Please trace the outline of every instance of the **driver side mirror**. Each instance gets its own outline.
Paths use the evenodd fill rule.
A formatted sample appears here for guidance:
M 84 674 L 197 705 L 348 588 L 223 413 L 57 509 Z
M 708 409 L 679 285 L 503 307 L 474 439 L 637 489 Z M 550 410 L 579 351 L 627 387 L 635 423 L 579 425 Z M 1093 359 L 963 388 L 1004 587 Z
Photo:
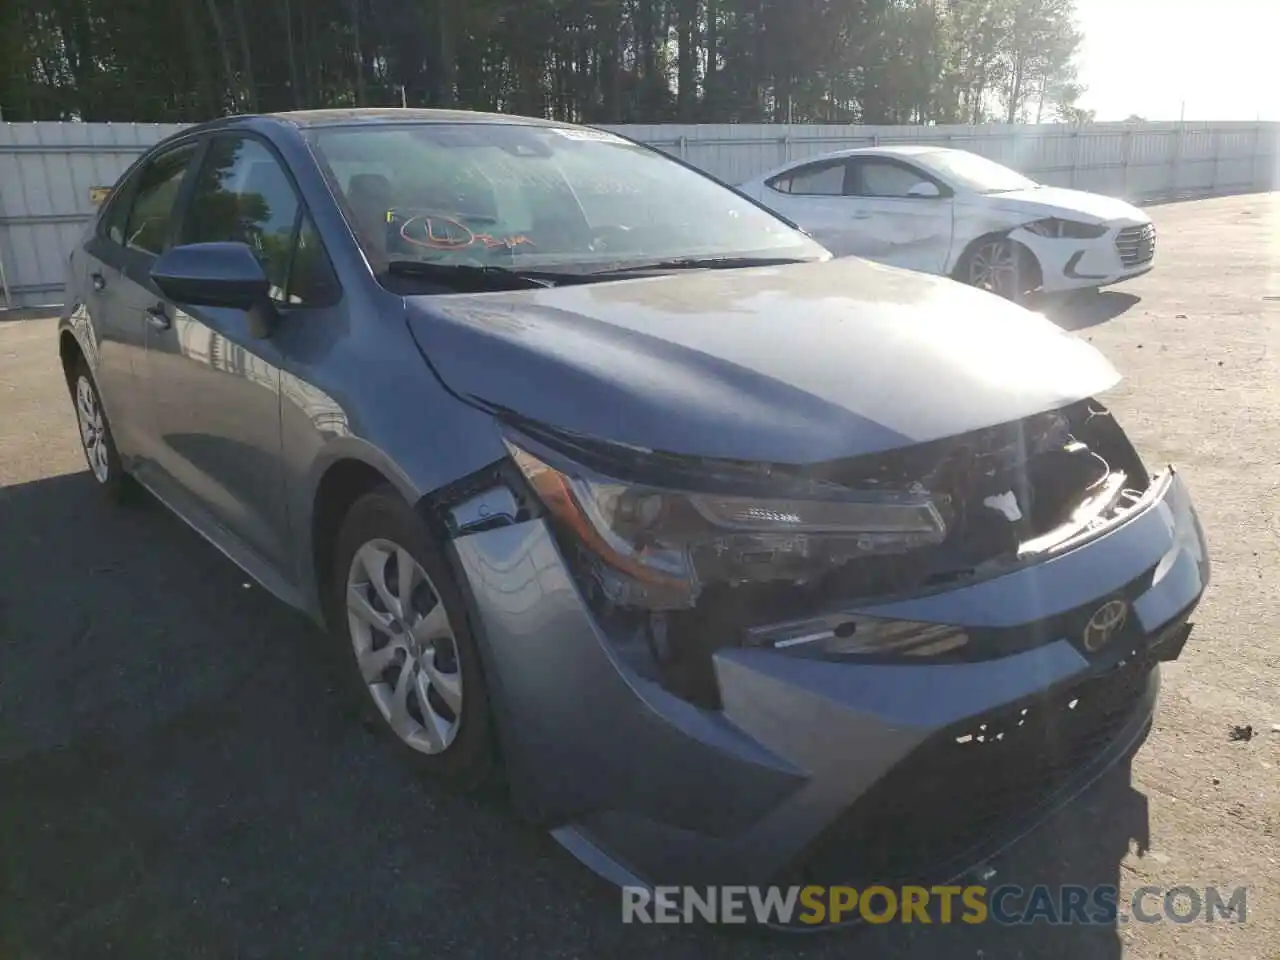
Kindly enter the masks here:
M 922 181 L 911 187 L 907 192 L 907 196 L 911 198 L 935 199 L 941 197 L 941 192 L 935 183 L 927 181 Z
M 240 242 L 210 242 L 175 246 L 160 256 L 151 268 L 151 276 L 164 296 L 175 303 L 200 306 L 236 308 L 247 311 L 250 335 L 260 339 L 269 336 L 276 315 L 269 297 L 270 284 L 262 265 L 247 244 Z

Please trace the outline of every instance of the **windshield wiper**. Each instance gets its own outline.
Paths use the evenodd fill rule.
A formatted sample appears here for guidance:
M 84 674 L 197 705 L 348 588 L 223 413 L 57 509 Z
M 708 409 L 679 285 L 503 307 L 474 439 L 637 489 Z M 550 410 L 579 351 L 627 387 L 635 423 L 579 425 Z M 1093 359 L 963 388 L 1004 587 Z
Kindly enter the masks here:
M 571 282 L 581 279 L 580 275 L 520 270 L 494 264 L 448 263 L 436 261 L 402 260 L 390 260 L 386 265 L 388 272 L 400 276 L 415 277 L 486 289 L 517 289 L 548 288 L 563 282 Z
M 586 272 L 562 272 L 520 269 L 494 264 L 452 263 L 422 260 L 392 260 L 387 263 L 387 271 L 396 275 L 434 280 L 479 290 L 548 288 L 561 285 L 591 283 L 615 277 L 693 269 L 729 269 L 796 264 L 815 261 L 811 258 L 785 257 L 684 257 L 617 266 Z
M 697 257 L 690 256 L 612 267 L 587 274 L 594 277 L 650 272 L 658 272 L 691 269 L 731 269 L 785 265 L 812 262 L 817 262 L 812 258 L 789 257 L 741 256 Z

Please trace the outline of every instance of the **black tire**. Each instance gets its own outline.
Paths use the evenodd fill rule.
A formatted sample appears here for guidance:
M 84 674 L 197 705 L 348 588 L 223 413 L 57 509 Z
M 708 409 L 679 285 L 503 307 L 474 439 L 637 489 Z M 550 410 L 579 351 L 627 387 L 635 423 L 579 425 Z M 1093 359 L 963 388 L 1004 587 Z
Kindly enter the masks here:
M 1021 304 L 1031 299 L 1042 284 L 1039 266 L 1033 254 L 1021 244 L 1006 237 L 987 237 L 975 243 L 965 254 L 956 270 L 955 278 L 966 284 L 978 287 L 1010 301 Z M 1012 259 L 1014 267 L 1014 278 L 1011 284 L 996 286 L 988 286 L 976 280 L 972 274 L 973 261 L 981 255 L 988 257 L 995 248 Z
M 90 476 L 111 502 L 120 504 L 134 501 L 138 490 L 136 483 L 124 470 L 108 417 L 103 406 L 96 381 L 83 358 L 79 356 L 72 367 L 68 383 L 82 446 Z M 90 430 L 86 430 L 86 419 L 93 416 L 84 404 L 84 391 L 91 400 L 91 404 L 96 413 L 97 424 Z
M 468 791 L 492 784 L 497 767 L 488 696 L 479 653 L 460 594 L 449 566 L 422 520 L 392 486 L 385 485 L 360 497 L 347 513 L 338 535 L 325 597 L 326 617 L 333 642 L 339 684 L 366 728 L 392 743 L 404 760 L 422 772 Z M 443 606 L 452 632 L 452 646 L 464 689 L 455 737 L 439 753 L 423 753 L 397 734 L 375 701 L 373 691 L 361 676 L 353 641 L 353 630 L 347 606 L 348 580 L 359 549 L 373 541 L 385 541 L 404 549 L 420 566 L 429 580 L 428 587 Z

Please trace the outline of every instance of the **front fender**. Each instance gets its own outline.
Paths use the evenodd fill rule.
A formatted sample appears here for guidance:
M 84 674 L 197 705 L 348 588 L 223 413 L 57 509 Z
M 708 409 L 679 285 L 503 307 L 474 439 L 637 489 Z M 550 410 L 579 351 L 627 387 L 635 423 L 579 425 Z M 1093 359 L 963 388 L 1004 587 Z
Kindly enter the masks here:
M 966 256 L 980 241 L 1008 235 L 1033 217 L 1012 212 L 969 203 L 957 202 L 953 208 L 953 240 L 950 260 L 946 265 L 946 275 L 953 275 Z
M 321 485 L 327 473 L 338 464 L 355 462 L 376 471 L 390 483 L 408 503 L 415 503 L 421 495 L 414 480 L 383 449 L 353 434 L 331 438 L 320 450 L 308 466 L 301 482 L 290 485 L 287 493 L 289 516 L 296 519 L 292 525 L 296 547 L 294 558 L 295 577 L 309 614 L 319 618 L 322 609 L 319 584 L 315 572 L 315 509 Z

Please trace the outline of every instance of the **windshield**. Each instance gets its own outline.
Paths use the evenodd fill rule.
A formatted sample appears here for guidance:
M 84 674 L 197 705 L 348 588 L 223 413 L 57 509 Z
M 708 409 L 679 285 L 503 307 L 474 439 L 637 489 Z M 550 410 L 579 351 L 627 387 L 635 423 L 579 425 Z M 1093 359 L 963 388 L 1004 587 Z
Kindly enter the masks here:
M 1009 168 L 979 155 L 964 151 L 934 151 L 919 157 L 920 162 L 954 184 L 984 194 L 1030 189 L 1040 185 L 1036 182 Z
M 357 126 L 318 129 L 310 137 L 314 151 L 344 195 L 365 252 L 375 267 L 404 260 L 587 272 L 602 267 L 686 258 L 758 257 L 819 259 L 829 256 L 824 248 L 730 189 L 659 154 L 608 133 L 576 128 L 487 123 L 421 123 L 385 127 Z

